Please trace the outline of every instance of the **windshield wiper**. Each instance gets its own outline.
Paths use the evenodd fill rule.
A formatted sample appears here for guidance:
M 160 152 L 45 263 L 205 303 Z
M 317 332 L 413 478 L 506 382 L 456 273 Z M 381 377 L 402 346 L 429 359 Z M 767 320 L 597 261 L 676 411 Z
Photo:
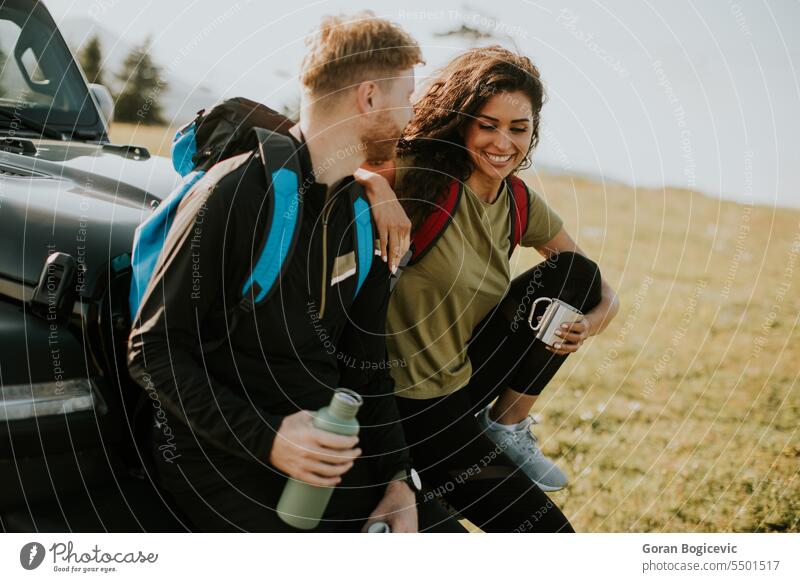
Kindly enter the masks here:
M 11 113 L 3 109 L 0 109 L 0 115 L 13 122 L 16 121 L 20 128 L 25 129 L 39 133 L 43 137 L 47 137 L 61 141 L 64 141 L 64 134 L 60 131 L 21 116 L 16 113 Z

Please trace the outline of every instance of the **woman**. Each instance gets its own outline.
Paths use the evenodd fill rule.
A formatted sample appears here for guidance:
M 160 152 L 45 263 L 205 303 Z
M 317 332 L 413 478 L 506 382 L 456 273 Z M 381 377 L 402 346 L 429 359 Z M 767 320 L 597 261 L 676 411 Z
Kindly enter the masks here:
M 600 333 L 619 310 L 615 293 L 563 227 L 561 219 L 533 192 L 529 191 L 527 223 L 518 241 L 522 246 L 534 247 L 547 259 L 511 281 L 512 213 L 521 211 L 507 179 L 530 164 L 529 157 L 539 138 L 539 115 L 545 96 L 538 70 L 528 59 L 497 46 L 467 51 L 448 64 L 415 105 L 415 115 L 399 144 L 397 168 L 364 179 L 376 213 L 385 202 L 391 208 L 395 188 L 417 236 L 451 187 L 461 191 L 450 225 L 441 229 L 419 260 L 405 267 L 391 297 L 387 322 L 387 343 L 398 404 L 412 456 L 431 496 L 442 498 L 484 531 L 573 531 L 568 521 L 543 492 L 562 488 L 567 483 L 564 473 L 540 452 L 531 430 L 531 407 L 568 355 L 577 351 L 588 337 Z M 551 347 L 535 339 L 528 321 L 530 305 L 539 297 L 556 297 L 583 311 L 585 317 L 558 332 L 561 339 Z

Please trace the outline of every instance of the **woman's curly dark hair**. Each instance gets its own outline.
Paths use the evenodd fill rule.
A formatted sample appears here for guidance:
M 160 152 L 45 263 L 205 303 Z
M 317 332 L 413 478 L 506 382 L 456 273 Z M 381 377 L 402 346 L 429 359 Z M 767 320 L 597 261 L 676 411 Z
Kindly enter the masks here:
M 539 138 L 539 114 L 546 97 L 538 69 L 529 59 L 497 45 L 468 50 L 456 57 L 441 70 L 414 107 L 414 117 L 405 129 L 397 149 L 397 155 L 413 157 L 414 165 L 406 171 L 401 184 L 397 184 L 399 198 L 416 229 L 433 209 L 453 179 L 466 180 L 472 172 L 472 164 L 465 147 L 463 137 L 466 124 L 477 116 L 489 98 L 499 93 L 521 91 L 529 97 L 532 105 L 532 139 L 525 159 L 515 171 L 529 167 L 531 153 Z

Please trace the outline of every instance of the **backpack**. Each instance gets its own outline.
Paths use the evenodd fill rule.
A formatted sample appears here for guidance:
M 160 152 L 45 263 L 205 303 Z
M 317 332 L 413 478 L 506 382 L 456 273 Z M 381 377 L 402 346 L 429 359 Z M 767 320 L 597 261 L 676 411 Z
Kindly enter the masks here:
M 235 325 L 242 313 L 250 313 L 257 305 L 271 298 L 276 282 L 293 254 L 302 214 L 302 198 L 299 191 L 302 178 L 292 139 L 271 129 L 287 129 L 293 124 L 290 120 L 261 104 L 241 98 L 233 98 L 215 106 L 207 113 L 202 109 L 193 121 L 178 130 L 173 140 L 172 151 L 173 166 L 184 180 L 136 230 L 131 257 L 132 280 L 128 299 L 131 321 L 135 320 L 156 266 L 177 209 L 184 197 L 215 163 L 258 147 L 266 172 L 271 222 L 262 240 L 258 258 L 248 278 L 242 282 L 238 305 L 232 315 L 231 328 Z M 354 183 L 349 187 L 355 225 L 354 245 L 357 268 L 356 296 L 370 270 L 373 258 L 374 238 L 370 207 L 363 195 L 363 189 Z M 203 344 L 203 351 L 208 352 L 222 344 L 226 338 Z
M 462 192 L 462 183 L 458 180 L 454 180 L 450 184 L 441 201 L 412 234 L 411 239 L 411 248 L 401 261 L 401 266 L 412 265 L 420 261 L 435 244 L 452 222 L 461 200 Z M 515 175 L 511 175 L 506 180 L 511 199 L 510 210 L 510 220 L 511 224 L 509 258 L 513 253 L 527 227 L 529 214 L 530 194 L 524 181 Z

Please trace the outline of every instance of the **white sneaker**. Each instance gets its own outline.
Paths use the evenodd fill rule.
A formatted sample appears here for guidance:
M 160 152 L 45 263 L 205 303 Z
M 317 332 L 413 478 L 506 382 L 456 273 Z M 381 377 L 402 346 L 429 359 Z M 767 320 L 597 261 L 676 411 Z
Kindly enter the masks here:
M 538 440 L 531 431 L 531 425 L 537 422 L 530 416 L 515 425 L 504 425 L 493 422 L 488 416 L 490 404 L 476 415 L 479 424 L 489 438 L 500 447 L 503 451 L 543 491 L 554 491 L 562 489 L 568 482 L 567 476 L 550 460 L 542 453 L 538 445 Z

